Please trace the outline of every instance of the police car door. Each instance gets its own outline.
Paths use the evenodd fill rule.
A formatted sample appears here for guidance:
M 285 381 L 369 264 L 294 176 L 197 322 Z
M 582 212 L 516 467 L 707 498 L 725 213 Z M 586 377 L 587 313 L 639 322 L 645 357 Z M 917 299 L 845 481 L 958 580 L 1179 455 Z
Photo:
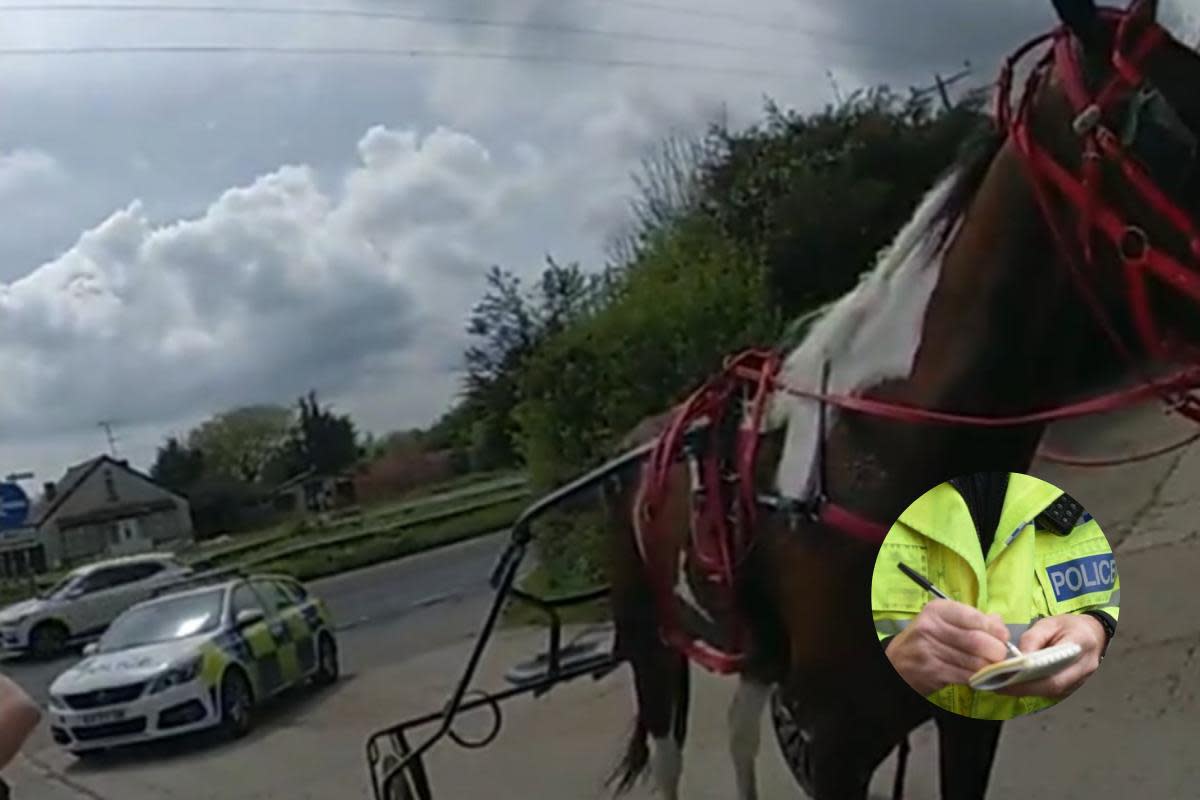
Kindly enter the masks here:
M 283 687 L 282 677 L 278 662 L 276 638 L 271 629 L 273 624 L 270 613 L 265 602 L 249 583 L 242 583 L 234 588 L 231 600 L 232 617 L 236 620 L 241 613 L 248 610 L 258 610 L 263 616 L 261 620 L 241 629 L 240 636 L 245 645 L 244 651 L 254 678 L 256 693 L 259 698 L 269 696 Z
M 254 579 L 252 583 L 267 609 L 269 629 L 276 642 L 275 663 L 279 671 L 280 684 L 284 686 L 295 685 L 310 673 L 315 662 L 313 656 L 314 643 L 309 627 L 293 593 L 285 591 L 278 580 L 266 579 Z

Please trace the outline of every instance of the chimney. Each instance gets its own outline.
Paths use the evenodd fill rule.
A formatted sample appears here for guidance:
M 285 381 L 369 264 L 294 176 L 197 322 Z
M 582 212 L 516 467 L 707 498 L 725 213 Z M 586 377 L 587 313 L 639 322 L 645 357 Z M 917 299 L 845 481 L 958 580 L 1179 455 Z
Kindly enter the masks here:
M 43 486 L 43 491 L 46 502 L 52 502 L 55 500 L 57 492 L 55 483 L 50 482 L 45 482 Z

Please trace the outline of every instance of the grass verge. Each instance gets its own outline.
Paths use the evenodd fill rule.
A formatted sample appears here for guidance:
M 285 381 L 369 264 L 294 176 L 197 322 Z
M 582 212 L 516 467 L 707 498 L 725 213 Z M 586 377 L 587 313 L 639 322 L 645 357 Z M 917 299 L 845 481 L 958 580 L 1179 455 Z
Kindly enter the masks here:
M 446 520 L 410 526 L 398 531 L 385 531 L 373 537 L 349 543 L 332 544 L 327 547 L 317 547 L 307 552 L 255 565 L 256 570 L 289 574 L 301 580 L 312 580 L 400 558 L 480 536 L 510 526 L 527 503 L 523 498 L 506 503 L 485 508 Z

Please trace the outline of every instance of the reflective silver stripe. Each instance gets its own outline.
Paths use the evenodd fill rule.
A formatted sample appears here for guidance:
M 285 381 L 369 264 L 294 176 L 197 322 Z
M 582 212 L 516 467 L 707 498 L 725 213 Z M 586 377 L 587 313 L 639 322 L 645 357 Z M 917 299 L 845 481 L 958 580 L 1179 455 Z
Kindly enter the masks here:
M 1027 527 L 1034 522 L 1030 520 L 1021 523 L 1010 535 L 1005 541 L 1003 545 L 1007 546 Z
M 912 620 L 908 619 L 877 619 L 875 623 L 876 630 L 880 633 L 886 635 L 894 635 L 899 633 L 907 627 Z M 1005 623 L 1009 632 L 1011 642 L 1016 643 L 1029 627 L 1030 623 Z
M 874 622 L 876 629 L 879 633 L 886 635 L 895 635 L 901 632 L 912 621 L 907 619 L 879 619 Z
M 1111 606 L 1119 607 L 1120 603 L 1120 589 L 1116 589 L 1118 590 L 1113 591 L 1110 596 L 1106 605 Z

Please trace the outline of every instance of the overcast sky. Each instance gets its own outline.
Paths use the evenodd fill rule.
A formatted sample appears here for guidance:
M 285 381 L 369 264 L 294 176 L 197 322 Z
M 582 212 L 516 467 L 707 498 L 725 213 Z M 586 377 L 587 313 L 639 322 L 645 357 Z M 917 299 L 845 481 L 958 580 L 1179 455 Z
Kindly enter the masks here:
M 722 112 L 735 125 L 755 119 L 766 95 L 787 107 L 815 110 L 834 96 L 828 70 L 843 91 L 884 81 L 903 87 L 954 72 L 969 58 L 979 82 L 989 80 L 1002 53 L 1051 24 L 1050 0 L 564 0 L 326 0 L 321 7 L 426 16 L 443 22 L 274 14 L 13 10 L 0 11 L 0 328 L 0 471 L 35 469 L 38 484 L 106 448 L 99 420 L 113 420 L 122 455 L 147 468 L 161 439 L 235 404 L 290 401 L 310 387 L 375 433 L 429 423 L 448 406 L 458 385 L 465 317 L 493 263 L 533 276 L 546 256 L 601 265 L 605 240 L 621 225 L 637 160 L 666 134 L 698 132 Z M 94 46 L 235 45 L 331 48 L 396 48 L 444 51 L 441 57 L 214 54 L 11 55 L 12 49 Z

